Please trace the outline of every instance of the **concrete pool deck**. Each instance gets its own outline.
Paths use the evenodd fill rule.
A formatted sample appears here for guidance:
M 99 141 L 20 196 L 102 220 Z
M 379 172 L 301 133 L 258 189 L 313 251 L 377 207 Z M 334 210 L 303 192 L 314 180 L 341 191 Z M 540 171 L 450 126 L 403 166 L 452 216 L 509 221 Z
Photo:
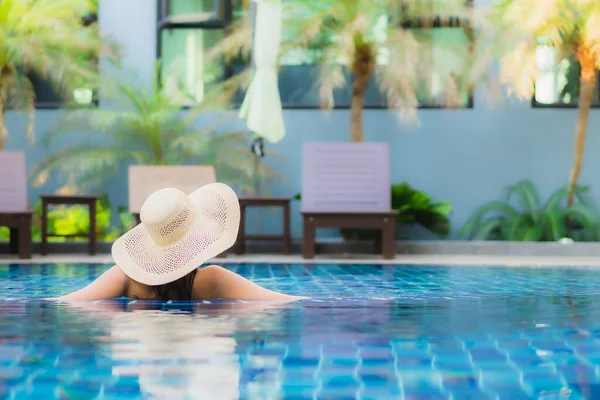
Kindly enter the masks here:
M 487 255 L 428 255 L 398 254 L 394 260 L 384 260 L 376 256 L 349 255 L 345 256 L 319 256 L 311 260 L 305 260 L 299 255 L 286 256 L 273 254 L 251 254 L 242 256 L 230 255 L 226 258 L 219 258 L 212 260 L 213 264 L 240 263 L 270 263 L 281 264 L 296 263 L 312 264 L 316 263 L 355 264 L 381 264 L 390 265 L 394 264 L 431 265 L 504 266 L 533 266 L 537 267 L 568 266 L 579 266 L 600 267 L 600 257 L 543 256 Z M 109 253 L 92 256 L 81 254 L 53 254 L 46 256 L 34 255 L 32 259 L 26 260 L 8 257 L 4 254 L 0 259 L 0 264 L 25 264 L 64 263 L 88 263 L 107 264 L 114 263 Z

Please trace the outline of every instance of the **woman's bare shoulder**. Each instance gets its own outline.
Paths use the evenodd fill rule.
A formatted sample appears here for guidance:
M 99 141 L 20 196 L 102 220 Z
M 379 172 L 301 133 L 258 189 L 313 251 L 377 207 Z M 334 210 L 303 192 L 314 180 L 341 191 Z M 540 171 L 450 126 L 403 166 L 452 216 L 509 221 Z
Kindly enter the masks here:
M 215 294 L 217 293 L 217 289 L 219 278 L 225 269 L 217 265 L 209 265 L 198 270 L 194 280 L 192 296 L 195 299 L 206 299 L 215 298 Z
M 211 299 L 222 298 L 233 299 L 256 300 L 277 300 L 290 301 L 302 299 L 302 297 L 291 296 L 266 289 L 235 273 L 225 268 L 215 265 L 211 265 L 198 270 L 194 281 L 193 294 L 193 299 Z

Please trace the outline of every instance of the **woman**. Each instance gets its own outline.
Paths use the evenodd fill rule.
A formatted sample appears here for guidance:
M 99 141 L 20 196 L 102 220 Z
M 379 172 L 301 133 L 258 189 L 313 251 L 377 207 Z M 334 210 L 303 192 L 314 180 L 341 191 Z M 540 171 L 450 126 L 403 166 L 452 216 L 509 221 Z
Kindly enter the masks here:
M 265 289 L 234 273 L 218 266 L 212 265 L 198 270 L 199 266 L 230 248 L 235 243 L 240 221 L 239 203 L 235 192 L 223 183 L 212 183 L 204 186 L 187 196 L 181 191 L 171 188 L 162 189 L 150 195 L 142 207 L 140 214 L 141 223 L 115 241 L 111 250 L 116 264 L 89 285 L 77 291 L 55 299 L 63 301 L 82 301 L 126 297 L 134 299 L 173 300 L 192 300 L 221 298 L 255 300 L 297 300 L 303 297 L 290 296 Z

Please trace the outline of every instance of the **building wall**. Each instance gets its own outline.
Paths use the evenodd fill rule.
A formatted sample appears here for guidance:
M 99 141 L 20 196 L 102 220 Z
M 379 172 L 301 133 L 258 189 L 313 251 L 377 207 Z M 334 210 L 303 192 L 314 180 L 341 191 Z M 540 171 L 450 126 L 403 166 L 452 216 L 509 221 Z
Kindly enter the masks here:
M 420 128 L 399 123 L 392 114 L 384 110 L 365 110 L 364 121 L 367 141 L 386 141 L 390 143 L 393 182 L 405 181 L 430 194 L 433 198 L 450 200 L 454 207 L 452 221 L 454 234 L 473 210 L 482 203 L 500 196 L 505 186 L 523 178 L 533 179 L 544 198 L 567 181 L 573 156 L 573 133 L 578 111 L 570 109 L 532 109 L 530 103 L 506 99 L 493 107 L 485 104 L 483 88 L 476 92 L 474 110 L 423 110 L 419 112 Z M 156 40 L 156 7 L 153 0 L 102 0 L 99 18 L 102 31 L 111 35 L 123 44 L 124 66 L 135 68 L 143 79 L 150 82 L 154 68 Z M 275 165 L 285 171 L 287 185 L 273 188 L 274 194 L 292 195 L 300 191 L 300 168 L 302 143 L 306 141 L 349 141 L 349 110 L 336 110 L 326 115 L 317 110 L 285 110 L 284 115 L 287 133 L 283 141 L 274 145 L 267 144 L 267 150 L 277 151 L 286 157 L 287 162 Z M 592 194 L 597 200 L 600 193 L 600 158 L 600 109 L 591 112 L 587 146 L 581 183 L 592 185 Z M 7 149 L 27 149 L 27 162 L 30 167 L 47 153 L 46 149 L 30 146 L 24 138 L 24 113 L 12 111 L 7 114 L 7 125 L 12 137 Z M 127 185 L 125 172 L 107 187 L 114 206 L 127 204 Z M 56 123 L 60 110 L 39 110 L 36 114 L 36 131 L 41 133 Z M 275 214 L 265 213 L 260 220 L 253 216 L 251 224 L 264 231 L 278 230 L 279 221 Z M 300 204 L 294 204 L 292 218 L 294 236 L 301 236 Z M 56 189 L 58 182 L 53 178 L 45 188 L 28 190 L 32 203 L 41 191 L 47 192 Z

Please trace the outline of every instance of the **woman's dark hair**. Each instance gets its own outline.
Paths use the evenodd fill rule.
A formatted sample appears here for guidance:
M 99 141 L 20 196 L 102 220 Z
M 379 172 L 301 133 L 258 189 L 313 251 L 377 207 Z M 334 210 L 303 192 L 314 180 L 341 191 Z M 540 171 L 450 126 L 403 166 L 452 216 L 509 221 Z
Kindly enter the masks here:
M 191 301 L 194 282 L 198 270 L 194 269 L 192 272 L 177 280 L 163 285 L 151 286 L 152 291 L 154 296 L 154 300 L 165 301 Z

